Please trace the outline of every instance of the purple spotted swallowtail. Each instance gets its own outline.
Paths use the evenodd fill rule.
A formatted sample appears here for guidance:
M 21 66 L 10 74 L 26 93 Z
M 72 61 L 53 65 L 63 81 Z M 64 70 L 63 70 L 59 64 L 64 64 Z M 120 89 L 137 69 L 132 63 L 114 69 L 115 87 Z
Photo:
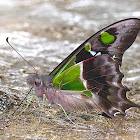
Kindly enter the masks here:
M 28 83 L 33 86 L 38 97 L 43 98 L 43 94 L 45 94 L 47 103 L 52 104 L 61 104 L 64 109 L 69 110 L 85 110 L 90 109 L 97 108 L 101 111 L 103 115 L 112 118 L 117 114 L 125 115 L 126 110 L 131 107 L 136 107 L 140 108 L 140 106 L 134 103 L 127 99 L 126 94 L 129 89 L 122 84 L 123 73 L 121 73 L 120 69 L 124 52 L 131 46 L 140 30 L 140 19 L 131 18 L 119 21 L 106 27 L 90 37 L 76 49 L 65 59 L 48 75 L 30 75 L 27 80 Z

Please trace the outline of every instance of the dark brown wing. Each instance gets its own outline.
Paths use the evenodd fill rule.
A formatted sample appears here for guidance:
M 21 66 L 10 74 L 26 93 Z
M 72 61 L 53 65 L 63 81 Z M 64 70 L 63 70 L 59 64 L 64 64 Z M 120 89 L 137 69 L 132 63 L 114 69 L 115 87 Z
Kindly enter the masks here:
M 65 59 L 50 73 L 50 75 L 55 76 L 63 67 L 69 63 L 69 61 L 75 57 L 76 57 L 76 61 L 74 62 L 78 63 L 94 56 L 85 50 L 85 46 L 89 43 L 91 47 L 91 51 L 93 51 L 97 53 L 100 52 L 103 54 L 108 54 L 121 64 L 123 53 L 131 46 L 140 30 L 140 19 L 135 18 L 131 18 L 129 19 L 125 19 L 112 24 L 106 27 L 90 37 L 75 50 Z M 115 40 L 111 43 L 107 45 L 103 44 L 101 40 L 101 35 L 103 32 L 107 32 L 115 37 Z
M 102 31 L 102 32 L 106 32 L 115 37 L 115 39 L 112 43 L 108 44 L 103 44 L 101 40 L 101 35 L 98 36 L 92 40 L 91 40 L 87 43 L 90 43 L 91 47 L 91 51 L 100 52 L 103 54 L 108 54 L 121 64 L 123 55 L 126 50 L 131 46 L 140 30 L 140 20 L 136 19 L 138 20 L 128 19 L 130 20 L 125 20 L 121 22 L 119 22 L 109 27 Z
M 114 117 L 115 113 L 125 114 L 125 110 L 131 107 L 140 107 L 140 106 L 134 103 L 127 99 L 126 94 L 127 90 L 128 91 L 130 90 L 122 84 L 122 79 L 124 76 L 120 71 L 120 66 L 118 62 L 113 60 L 109 55 L 105 54 L 103 54 L 83 63 L 83 79 L 86 80 L 87 89 L 91 91 L 93 94 L 93 102 L 105 113 L 110 117 Z

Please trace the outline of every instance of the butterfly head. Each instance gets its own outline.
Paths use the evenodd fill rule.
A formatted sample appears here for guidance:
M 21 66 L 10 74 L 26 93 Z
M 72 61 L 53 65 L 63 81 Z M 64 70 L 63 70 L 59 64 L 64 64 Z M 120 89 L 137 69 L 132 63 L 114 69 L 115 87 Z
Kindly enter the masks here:
M 52 82 L 52 77 L 48 75 L 39 75 L 33 74 L 35 75 L 29 75 L 27 79 L 27 83 L 33 87 L 35 91 L 35 92 L 39 98 L 40 97 L 43 98 L 43 93 L 44 95 L 47 91 L 48 90 L 52 87 L 51 80 Z

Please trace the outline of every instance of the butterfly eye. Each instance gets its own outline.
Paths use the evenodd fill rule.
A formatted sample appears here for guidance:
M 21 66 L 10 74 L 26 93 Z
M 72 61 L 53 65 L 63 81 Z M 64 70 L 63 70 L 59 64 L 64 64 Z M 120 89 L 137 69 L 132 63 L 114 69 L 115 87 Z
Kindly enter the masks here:
M 42 84 L 42 82 L 39 78 L 35 80 L 35 86 L 38 87 Z

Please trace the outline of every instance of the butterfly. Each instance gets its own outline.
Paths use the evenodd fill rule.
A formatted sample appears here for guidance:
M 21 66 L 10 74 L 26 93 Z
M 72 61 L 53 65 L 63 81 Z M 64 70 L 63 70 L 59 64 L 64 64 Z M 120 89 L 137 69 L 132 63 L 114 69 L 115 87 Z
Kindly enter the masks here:
M 128 18 L 130 19 L 125 19 L 112 24 L 99 31 L 90 37 L 76 49 L 57 66 L 50 74 L 46 75 L 40 75 L 36 74 L 27 76 L 27 83 L 31 85 L 34 89 L 38 97 L 43 98 L 44 93 L 46 96 L 46 103 L 53 105 L 60 104 L 64 109 L 69 110 L 89 110 L 95 108 L 99 109 L 101 111 L 102 115 L 110 118 L 114 118 L 117 114 L 126 115 L 125 111 L 131 107 L 136 107 L 140 108 L 140 105 L 134 103 L 127 99 L 126 94 L 129 90 L 122 82 L 123 74 L 120 70 L 122 64 L 122 60 L 124 52 L 131 46 L 140 30 L 140 19 L 134 18 Z

